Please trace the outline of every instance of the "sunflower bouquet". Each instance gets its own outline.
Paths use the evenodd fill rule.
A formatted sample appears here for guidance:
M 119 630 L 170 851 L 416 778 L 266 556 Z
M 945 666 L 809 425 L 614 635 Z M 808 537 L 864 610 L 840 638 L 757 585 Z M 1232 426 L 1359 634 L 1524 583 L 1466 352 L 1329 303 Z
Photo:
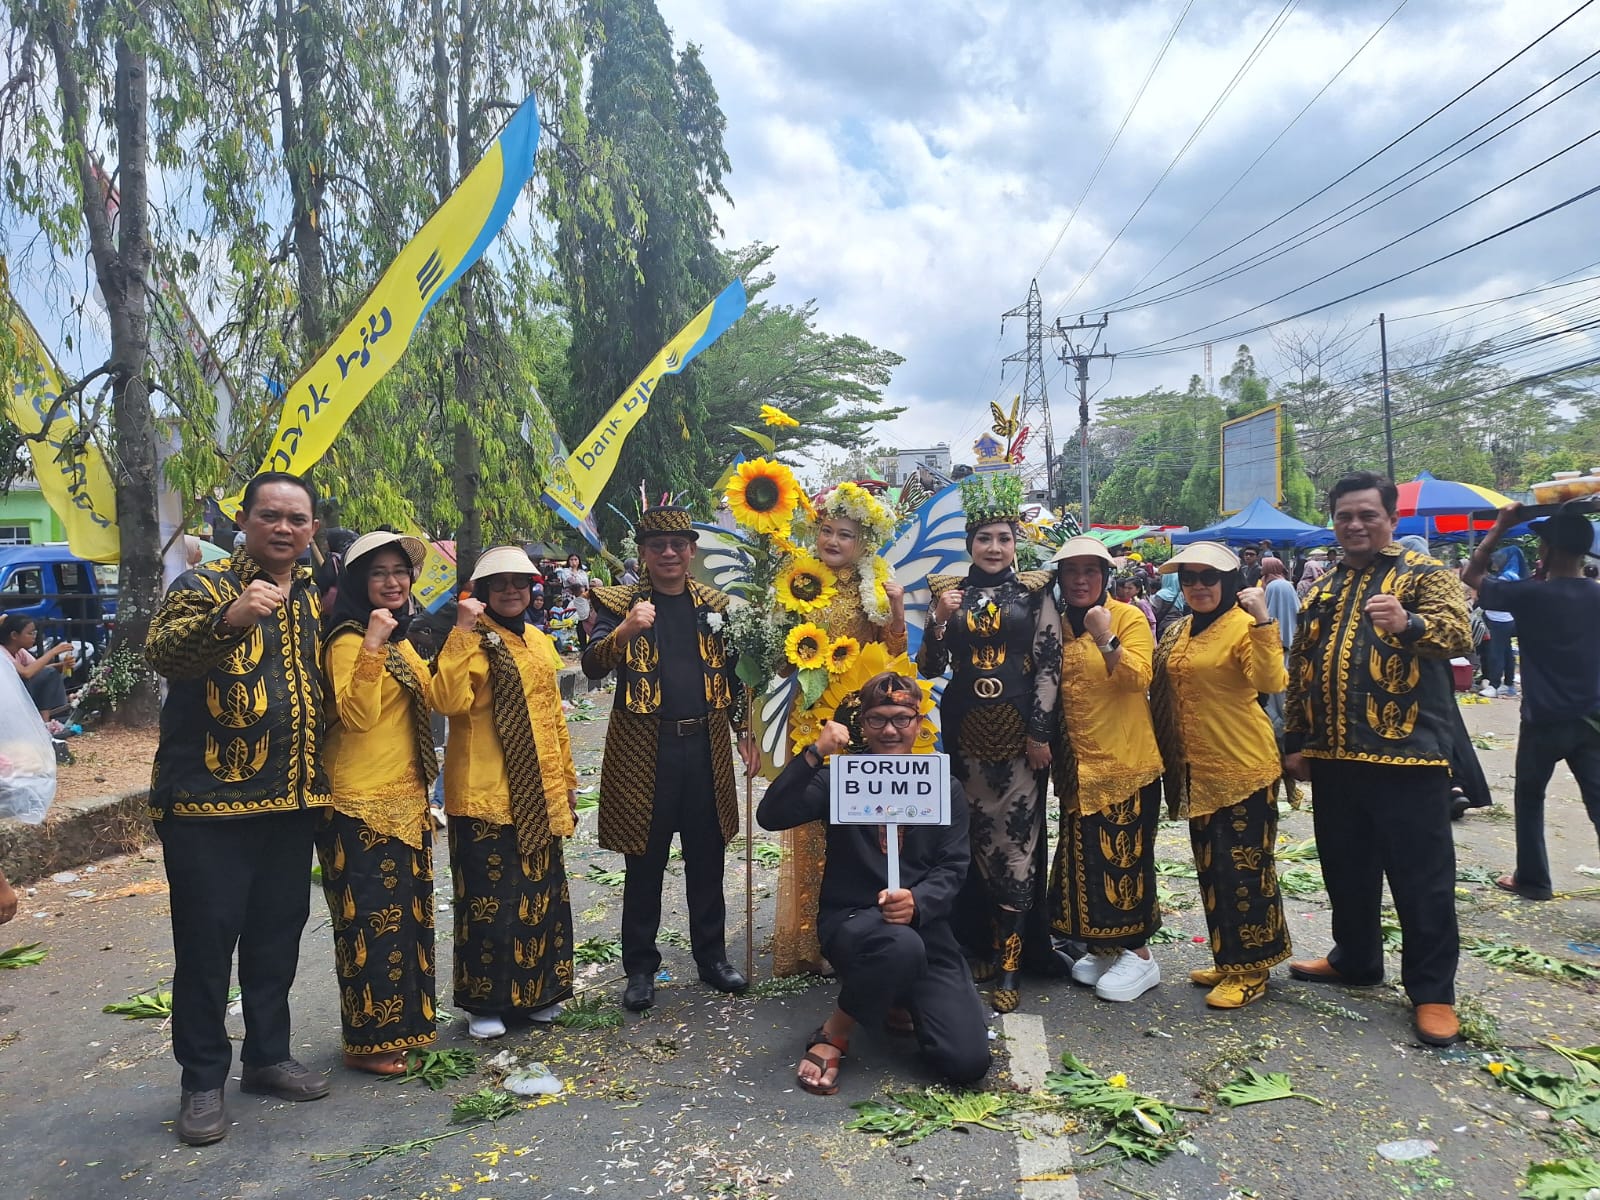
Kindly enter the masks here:
M 750 559 L 749 579 L 740 586 L 745 602 L 731 611 L 726 635 L 739 653 L 738 672 L 743 683 L 759 689 L 776 675 L 794 670 L 806 708 L 816 703 L 832 677 L 848 672 L 862 649 L 854 637 L 833 638 L 809 616 L 826 610 L 838 596 L 839 577 L 795 540 L 814 528 L 818 513 L 787 465 L 764 458 L 740 464 L 725 491 L 729 509 L 738 525 L 748 532 L 746 544 Z

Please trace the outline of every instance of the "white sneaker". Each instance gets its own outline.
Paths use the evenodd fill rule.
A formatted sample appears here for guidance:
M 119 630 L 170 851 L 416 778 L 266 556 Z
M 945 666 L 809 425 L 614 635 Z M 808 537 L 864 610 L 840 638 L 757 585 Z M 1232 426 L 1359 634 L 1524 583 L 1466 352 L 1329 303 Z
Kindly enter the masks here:
M 1153 957 L 1146 959 L 1129 950 L 1124 950 L 1111 967 L 1102 974 L 1095 987 L 1095 993 L 1101 999 L 1118 1002 L 1132 1001 L 1161 982 L 1159 966 Z
M 564 1002 L 558 1001 L 552 1004 L 530 1011 L 527 1015 L 531 1022 L 539 1024 L 549 1024 L 555 1021 L 564 1010 Z
M 1108 953 L 1091 952 L 1083 955 L 1073 964 L 1070 974 L 1073 981 L 1084 986 L 1092 987 L 1118 962 L 1118 955 L 1115 951 Z
M 1498 689 L 1498 696 L 1501 698 L 1516 698 L 1518 693 L 1514 685 L 1504 685 Z
M 1494 698 L 1497 694 L 1497 690 L 1494 685 L 1486 680 L 1481 686 L 1479 690 L 1480 695 L 1487 698 Z
M 508 1030 L 499 1015 L 482 1015 L 468 1013 L 468 1036 L 479 1039 L 491 1039 L 504 1036 Z

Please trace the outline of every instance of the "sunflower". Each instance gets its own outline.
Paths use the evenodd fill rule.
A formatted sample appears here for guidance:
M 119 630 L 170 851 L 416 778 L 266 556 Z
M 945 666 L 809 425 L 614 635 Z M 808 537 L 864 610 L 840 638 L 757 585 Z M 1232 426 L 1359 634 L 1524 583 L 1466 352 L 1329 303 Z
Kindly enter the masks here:
M 785 650 L 788 661 L 800 669 L 822 668 L 826 665 L 829 640 L 826 630 L 812 622 L 803 622 L 792 629 L 786 637 Z
M 913 753 L 927 753 L 936 750 L 938 732 L 935 722 L 937 714 L 932 693 L 934 682 L 917 678 L 916 668 L 903 652 L 892 657 L 881 642 L 869 642 L 862 646 L 849 668 L 837 674 L 829 674 L 826 688 L 813 706 L 801 712 L 813 719 L 796 726 L 800 712 L 790 716 L 790 736 L 794 754 L 815 741 L 823 721 L 837 719 L 850 723 L 841 709 L 850 710 L 854 696 L 862 684 L 885 669 L 915 680 L 921 693 L 919 708 L 922 718 Z M 852 745 L 852 751 L 865 750 L 863 744 Z M 853 737 L 860 738 L 860 730 L 852 726 Z
M 739 465 L 726 491 L 726 499 L 737 522 L 759 534 L 787 533 L 801 490 L 788 466 L 766 459 L 757 459 Z
M 779 574 L 775 584 L 776 595 L 780 605 L 789 612 L 804 613 L 825 609 L 837 596 L 837 579 L 831 569 L 808 553 L 800 552 L 795 554 Z
M 760 417 L 767 426 L 797 428 L 801 422 L 774 406 L 763 403 L 760 407 Z
M 840 637 L 830 644 L 827 667 L 830 675 L 837 675 L 849 670 L 854 664 L 860 652 L 860 644 L 857 639 L 850 637 Z

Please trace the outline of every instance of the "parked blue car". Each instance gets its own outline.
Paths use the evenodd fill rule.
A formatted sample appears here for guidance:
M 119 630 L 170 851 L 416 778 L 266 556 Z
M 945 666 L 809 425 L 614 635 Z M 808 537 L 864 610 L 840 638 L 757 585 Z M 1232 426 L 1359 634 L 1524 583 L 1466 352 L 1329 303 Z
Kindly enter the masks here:
M 65 639 L 94 646 L 105 646 L 115 621 L 118 569 L 116 565 L 95 563 L 76 557 L 66 545 L 0 546 L 0 612 L 28 614 L 36 620 L 45 643 Z

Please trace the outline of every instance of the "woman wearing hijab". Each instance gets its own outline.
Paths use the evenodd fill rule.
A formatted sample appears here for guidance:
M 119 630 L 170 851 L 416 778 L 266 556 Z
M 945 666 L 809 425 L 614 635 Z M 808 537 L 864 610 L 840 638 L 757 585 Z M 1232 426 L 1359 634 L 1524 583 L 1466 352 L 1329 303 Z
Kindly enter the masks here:
M 1190 972 L 1191 982 L 1208 988 L 1207 1005 L 1222 1009 L 1241 1008 L 1265 996 L 1270 968 L 1290 955 L 1290 942 L 1273 862 L 1277 831 L 1276 785 L 1281 777 L 1281 758 L 1272 724 L 1256 697 L 1284 692 L 1288 681 L 1278 623 L 1270 617 L 1262 588 L 1245 586 L 1237 557 L 1221 543 L 1195 542 L 1184 548 L 1161 568 L 1178 575 L 1191 615 L 1169 629 L 1156 652 L 1152 698 L 1157 734 L 1165 766 L 1166 792 L 1170 814 L 1188 820 L 1215 966 Z
M 1327 569 L 1326 557 L 1307 557 L 1303 567 L 1303 571 L 1300 579 L 1296 585 L 1297 594 L 1302 601 L 1306 598 Z
M 1048 753 L 1061 812 L 1061 831 L 1055 855 L 1051 895 L 1060 899 L 1052 925 L 1057 933 L 1088 944 L 1090 951 L 1074 964 L 1070 977 L 1108 1001 L 1131 1001 L 1160 983 L 1160 971 L 1146 944 L 1161 925 L 1156 893 L 1155 838 L 1159 814 L 1161 760 L 1153 732 L 1147 694 L 1151 679 L 1154 639 L 1142 612 L 1107 595 L 1114 563 L 1104 545 L 1090 536 L 1066 539 L 1052 560 L 1058 569 L 1063 648 L 1060 675 L 1059 733 Z M 1041 694 L 1052 683 L 1042 670 L 1037 681 Z
M 994 960 L 975 971 L 980 978 L 995 977 L 990 1003 L 996 1012 L 1013 1012 L 1020 1003 L 1018 976 L 1022 964 L 1024 924 L 1037 892 L 1036 852 L 1043 835 L 1043 790 L 1059 687 L 1060 623 L 1049 595 L 1049 572 L 1015 570 L 1022 486 L 1016 475 L 1000 475 L 991 488 L 984 476 L 974 475 L 961 482 L 971 566 L 965 576 L 933 575 L 931 621 L 918 653 L 918 672 L 927 679 L 952 671 L 940 705 L 943 742 L 951 757 L 951 770 L 967 796 L 972 860 L 986 888 L 992 911 Z
M 459 599 L 457 620 L 435 664 L 435 707 L 451 718 L 444 772 L 455 911 L 454 1002 L 469 1015 L 467 1032 L 475 1038 L 494 1038 L 506 1033 L 505 1017 L 517 1012 L 539 1023 L 552 1020 L 573 991 L 572 914 L 560 840 L 575 829 L 576 777 L 556 674 L 564 664 L 549 638 L 525 620 L 535 568 L 521 547 L 504 546 L 485 551 L 473 569 L 472 594 Z
M 335 602 L 323 620 L 321 665 L 332 704 L 327 729 L 326 766 L 333 796 L 315 835 L 323 888 L 332 920 L 346 1067 L 382 1075 L 403 1073 L 407 1051 L 435 1041 L 434 912 L 431 831 L 427 798 L 438 769 L 430 727 L 430 681 L 428 669 L 406 635 L 412 618 L 411 589 L 426 552 L 420 539 L 376 531 L 354 540 L 345 551 Z M 222 698 L 222 704 L 250 703 L 242 689 Z

